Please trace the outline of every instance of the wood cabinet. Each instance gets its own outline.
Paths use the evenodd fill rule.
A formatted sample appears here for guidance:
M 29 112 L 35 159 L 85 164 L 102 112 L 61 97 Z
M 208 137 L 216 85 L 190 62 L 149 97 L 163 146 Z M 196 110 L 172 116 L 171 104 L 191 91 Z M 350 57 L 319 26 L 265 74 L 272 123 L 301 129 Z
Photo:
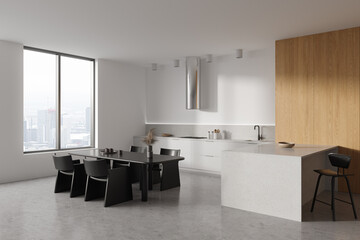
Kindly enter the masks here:
M 359 115 L 360 105 L 360 63 L 359 59 L 360 51 L 360 27 L 276 41 L 276 141 L 293 141 L 297 143 L 331 145 L 339 145 L 341 153 L 353 156 L 349 171 L 357 174 L 349 181 L 354 192 L 360 193 L 360 131 L 360 119 Z M 339 190 L 346 191 L 344 182 L 339 181 Z

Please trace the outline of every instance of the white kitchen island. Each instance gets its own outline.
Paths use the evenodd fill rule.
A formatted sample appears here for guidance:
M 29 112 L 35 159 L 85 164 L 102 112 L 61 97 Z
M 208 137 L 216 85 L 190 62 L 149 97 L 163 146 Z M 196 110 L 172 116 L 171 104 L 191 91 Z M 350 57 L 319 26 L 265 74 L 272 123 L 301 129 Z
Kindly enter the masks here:
M 296 145 L 292 148 L 282 148 L 275 144 L 252 144 L 233 150 L 223 151 L 221 165 L 221 202 L 223 206 L 235 208 L 297 221 L 302 221 L 302 211 L 308 211 L 311 209 L 303 209 L 303 205 L 312 199 L 317 178 L 317 174 L 312 169 L 330 168 L 330 164 L 326 154 L 332 152 L 337 152 L 337 147 L 333 146 L 307 145 Z M 323 190 L 329 188 L 326 179 L 322 179 L 321 185 L 319 187 L 319 193 Z

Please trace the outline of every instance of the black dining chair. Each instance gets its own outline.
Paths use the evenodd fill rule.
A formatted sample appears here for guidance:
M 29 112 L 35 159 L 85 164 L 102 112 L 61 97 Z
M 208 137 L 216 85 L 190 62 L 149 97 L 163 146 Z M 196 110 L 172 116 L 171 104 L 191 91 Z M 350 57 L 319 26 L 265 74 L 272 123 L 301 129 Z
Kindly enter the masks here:
M 57 177 L 56 179 L 55 188 L 54 192 L 57 193 L 66 191 L 70 190 L 70 197 L 74 197 L 85 194 L 86 174 L 84 168 L 84 164 L 80 164 L 80 160 L 72 160 L 71 155 L 59 156 L 53 155 L 53 159 L 55 167 L 58 171 Z
M 348 169 L 351 161 L 351 157 L 346 155 L 339 154 L 333 153 L 328 154 L 330 162 L 332 166 L 337 167 L 337 172 L 329 169 L 325 169 L 313 170 L 319 174 L 311 207 L 311 212 L 313 212 L 315 201 L 317 201 L 331 206 L 332 212 L 332 217 L 335 222 L 335 201 L 333 200 L 338 200 L 345 203 L 352 205 L 354 217 L 357 219 L 356 209 L 354 205 L 352 194 L 349 183 L 348 176 L 352 176 L 354 174 L 346 174 L 344 169 Z M 331 204 L 321 201 L 316 199 L 320 180 L 322 176 L 326 176 L 331 177 Z M 351 203 L 334 197 L 335 179 L 342 177 L 346 180 Z M 342 172 L 341 174 L 340 168 L 342 168 Z
M 180 179 L 178 161 L 170 161 L 172 162 L 168 162 L 162 163 L 162 170 L 161 168 L 157 169 L 156 168 L 152 171 L 161 171 L 160 188 L 161 191 L 166 190 L 172 188 L 179 187 L 180 185 Z M 180 149 L 173 149 L 161 148 L 160 151 L 160 155 L 179 156 L 180 156 Z
M 130 175 L 130 179 L 131 183 L 136 183 L 140 181 L 141 165 L 136 163 L 127 163 L 115 161 L 113 163 L 113 168 L 122 167 L 120 166 L 128 165 L 129 167 Z M 146 147 L 135 146 L 131 146 L 130 148 L 130 152 L 145 153 L 146 151 Z
M 129 164 L 130 168 L 130 175 L 131 181 L 132 183 L 136 183 L 140 181 L 141 171 L 141 165 L 136 163 L 131 163 Z M 130 152 L 146 153 L 146 147 L 132 146 L 131 145 Z
M 88 160 L 84 160 L 85 169 L 87 176 L 85 195 L 85 201 L 88 201 L 105 196 L 104 203 L 104 207 L 112 206 L 112 205 L 128 201 L 133 200 L 132 188 L 131 183 L 129 179 L 129 167 L 125 166 L 109 169 L 109 165 L 107 164 L 105 159 L 95 160 Z

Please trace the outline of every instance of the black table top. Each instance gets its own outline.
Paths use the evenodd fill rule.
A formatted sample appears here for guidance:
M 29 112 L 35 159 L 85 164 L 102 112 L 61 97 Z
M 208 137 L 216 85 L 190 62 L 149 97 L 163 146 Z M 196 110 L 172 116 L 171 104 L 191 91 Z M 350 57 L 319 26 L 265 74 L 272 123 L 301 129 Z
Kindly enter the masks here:
M 148 160 L 146 153 L 141 153 L 133 152 L 118 150 L 117 152 L 110 154 L 104 154 L 106 153 L 100 151 L 100 149 L 90 149 L 88 150 L 82 150 L 69 152 L 70 155 L 89 157 L 93 158 L 97 158 L 108 159 L 118 161 L 123 161 L 137 163 L 142 164 L 159 163 L 163 163 L 171 161 L 177 161 L 184 160 L 184 157 L 178 156 L 161 155 L 157 154 L 153 154 L 153 160 L 151 161 Z

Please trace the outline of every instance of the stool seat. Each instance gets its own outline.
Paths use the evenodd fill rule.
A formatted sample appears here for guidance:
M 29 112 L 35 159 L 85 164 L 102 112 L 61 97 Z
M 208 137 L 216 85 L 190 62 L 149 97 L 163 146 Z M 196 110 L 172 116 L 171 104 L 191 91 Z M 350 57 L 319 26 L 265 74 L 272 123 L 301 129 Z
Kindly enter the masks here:
M 317 169 L 319 170 L 314 170 L 314 172 L 315 172 L 322 175 L 328 176 L 341 177 L 346 176 L 350 176 L 354 174 L 339 174 L 335 171 L 328 169 Z

